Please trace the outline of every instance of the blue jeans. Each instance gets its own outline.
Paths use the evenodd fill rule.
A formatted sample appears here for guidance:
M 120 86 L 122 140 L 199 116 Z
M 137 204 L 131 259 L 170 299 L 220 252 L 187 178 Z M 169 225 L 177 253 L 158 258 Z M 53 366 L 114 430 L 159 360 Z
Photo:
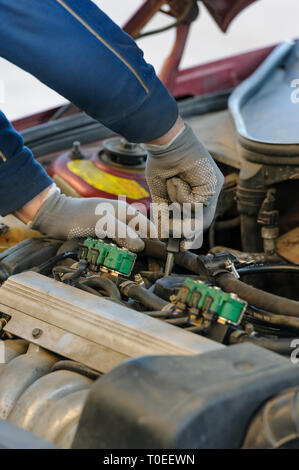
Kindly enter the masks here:
M 90 0 L 0 0 L 0 56 L 6 59 L 32 74 L 104 125 L 133 142 L 146 142 L 159 137 L 167 132 L 177 120 L 178 109 L 175 101 L 157 77 L 152 66 L 144 61 L 143 54 L 132 39 L 125 33 Z M 4 115 L 0 112 L 0 214 L 4 215 L 19 208 L 52 183 L 45 172 L 34 160 L 29 150 L 23 146 L 22 139 L 11 127 Z

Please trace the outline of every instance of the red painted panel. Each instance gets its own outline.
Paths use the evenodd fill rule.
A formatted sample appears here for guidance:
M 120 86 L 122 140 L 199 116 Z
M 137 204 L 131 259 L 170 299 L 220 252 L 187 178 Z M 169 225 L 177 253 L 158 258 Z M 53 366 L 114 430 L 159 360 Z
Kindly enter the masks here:
M 178 74 L 173 94 L 176 98 L 188 95 L 199 96 L 227 89 L 233 88 L 254 72 L 257 67 L 263 62 L 275 46 L 269 47 L 241 54 L 209 63 L 183 70 Z
M 203 2 L 221 29 L 225 32 L 233 19 L 243 10 L 248 6 L 257 0 L 203 0 Z

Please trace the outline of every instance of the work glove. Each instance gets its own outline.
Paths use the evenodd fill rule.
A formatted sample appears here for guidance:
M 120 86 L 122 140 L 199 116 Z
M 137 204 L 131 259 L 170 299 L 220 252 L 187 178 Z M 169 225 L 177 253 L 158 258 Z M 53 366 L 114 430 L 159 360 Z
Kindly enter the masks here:
M 127 248 L 132 251 L 137 252 L 144 250 L 144 243 L 141 238 L 146 238 L 150 230 L 150 223 L 148 219 L 138 211 L 121 200 L 115 200 L 96 198 L 74 198 L 63 195 L 57 187 L 53 185 L 32 222 L 31 223 L 31 228 L 39 231 L 49 237 L 57 239 L 69 239 L 91 237 L 96 237 L 102 239 L 109 238 L 116 242 L 119 246 Z
M 181 205 L 189 202 L 194 212 L 196 204 L 202 204 L 202 213 L 203 217 L 202 226 L 203 231 L 211 225 L 215 214 L 217 202 L 224 180 L 223 176 L 213 159 L 205 147 L 201 144 L 189 125 L 185 122 L 185 127 L 179 133 L 171 143 L 167 145 L 146 145 L 149 155 L 147 162 L 146 175 L 153 202 L 155 204 L 166 207 L 173 203 Z M 161 227 L 161 221 L 155 218 L 155 222 L 157 226 L 159 234 L 163 233 L 163 227 Z

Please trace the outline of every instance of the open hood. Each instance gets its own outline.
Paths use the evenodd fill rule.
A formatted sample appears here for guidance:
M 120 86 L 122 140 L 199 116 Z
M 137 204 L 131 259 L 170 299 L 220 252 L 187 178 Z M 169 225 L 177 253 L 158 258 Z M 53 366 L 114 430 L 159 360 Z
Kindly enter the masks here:
M 257 0 L 203 0 L 203 2 L 221 29 L 225 32 L 233 19 L 244 9 L 248 6 Z

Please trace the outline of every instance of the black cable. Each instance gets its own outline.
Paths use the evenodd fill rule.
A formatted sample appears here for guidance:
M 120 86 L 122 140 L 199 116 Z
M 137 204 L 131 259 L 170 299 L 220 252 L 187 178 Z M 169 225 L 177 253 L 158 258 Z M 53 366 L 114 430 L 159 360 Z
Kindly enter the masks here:
M 243 275 L 265 273 L 292 273 L 299 274 L 299 266 L 297 265 L 278 264 L 276 265 L 251 265 L 237 269 L 239 276 Z
M 97 290 L 84 283 L 79 280 L 73 279 L 72 279 L 67 282 L 71 285 L 86 292 L 97 296 L 103 298 L 103 295 Z M 123 306 L 129 307 L 129 308 L 133 309 L 133 305 L 129 304 L 129 302 L 125 302 L 124 300 L 117 299 L 119 298 L 109 296 L 107 300 L 114 302 Z
M 63 282 L 65 282 L 72 279 L 76 279 L 80 277 L 84 272 L 86 269 L 87 265 L 87 261 L 85 260 L 80 260 L 78 263 L 76 268 L 74 268 L 66 266 L 55 266 L 52 270 L 53 275 L 54 279 L 61 281 L 62 281 L 60 274 L 64 274 L 63 278 Z
M 159 311 L 146 311 L 141 313 L 143 313 L 154 318 L 159 318 L 164 319 L 168 317 L 168 316 L 172 314 L 172 312 L 170 311 L 165 311 L 161 310 Z
M 32 270 L 41 274 L 45 275 L 49 275 L 56 264 L 61 261 L 65 259 L 70 258 L 77 260 L 77 252 L 69 251 L 67 251 L 53 257 L 48 260 Z
M 135 40 L 165 32 L 178 26 L 183 23 L 190 22 L 197 18 L 198 12 L 198 7 L 195 0 L 189 0 L 189 4 L 188 2 L 186 9 L 183 12 L 177 19 L 177 20 L 169 25 L 153 30 L 148 31 L 135 36 L 134 37 Z M 196 11 L 196 14 L 195 11 L 191 18 L 191 13 L 195 7 Z
M 268 312 L 258 309 L 253 306 L 247 307 L 247 313 L 255 319 L 273 325 L 282 327 L 286 327 L 294 329 L 299 330 L 299 318 L 287 316 L 288 315 L 281 315 Z
M 75 273 L 75 269 L 72 268 L 67 266 L 55 266 L 52 270 L 52 272 L 54 279 L 62 282 L 62 280 L 60 274 L 72 273 L 73 274 Z
M 88 262 L 86 260 L 82 259 L 80 259 L 77 266 L 74 271 L 73 273 L 66 273 L 63 280 L 76 279 L 78 279 L 86 270 Z
M 253 260 L 257 264 L 277 264 L 281 263 L 285 264 L 285 261 L 276 254 L 272 255 L 267 254 L 262 252 L 256 253 L 243 252 L 229 247 L 218 245 L 209 250 L 210 253 L 217 254 L 215 253 L 229 252 L 235 255 L 239 258 L 245 260 Z
M 273 337 L 286 337 L 290 336 L 290 334 L 289 330 L 283 330 L 278 326 L 263 322 L 260 320 L 256 319 L 250 315 L 245 313 L 243 318 L 244 322 L 248 324 L 249 323 L 253 325 L 254 327 L 254 332 L 259 334 L 260 336 Z
M 80 280 L 80 284 L 83 285 L 87 285 L 87 286 L 102 290 L 110 297 L 120 300 L 121 299 L 121 295 L 119 290 L 117 286 L 110 279 L 98 276 L 91 276 Z
M 175 318 L 166 319 L 165 322 L 173 325 L 180 326 L 187 324 L 189 320 L 189 317 L 187 316 L 183 317 Z
M 75 372 L 88 378 L 92 380 L 96 380 L 101 374 L 98 372 L 82 364 L 75 361 L 69 360 L 63 360 L 54 364 L 50 372 L 54 372 L 60 370 L 67 370 L 73 372 Z

